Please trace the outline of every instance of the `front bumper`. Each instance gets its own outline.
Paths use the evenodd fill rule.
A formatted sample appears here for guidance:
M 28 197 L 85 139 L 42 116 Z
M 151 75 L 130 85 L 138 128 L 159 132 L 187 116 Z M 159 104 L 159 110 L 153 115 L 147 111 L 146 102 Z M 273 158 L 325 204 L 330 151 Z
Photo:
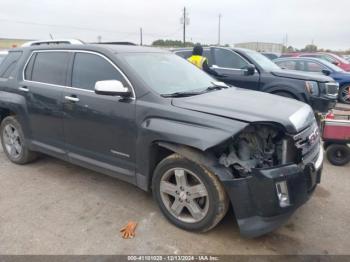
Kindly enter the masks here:
M 314 111 L 321 113 L 328 113 L 328 111 L 334 108 L 337 102 L 337 97 L 335 96 L 330 96 L 316 97 L 312 96 L 311 98 L 310 96 L 311 107 L 312 107 Z
M 286 222 L 296 209 L 306 202 L 310 197 L 314 191 L 318 183 L 320 183 L 323 164 L 323 150 L 321 150 L 315 163 L 310 163 L 303 167 L 294 164 L 266 169 L 254 169 L 250 177 L 239 179 L 222 181 L 231 201 L 240 230 L 241 234 L 246 237 L 256 237 L 267 233 L 277 228 Z M 281 207 L 277 193 L 276 182 L 286 181 L 289 197 L 289 205 L 285 207 Z

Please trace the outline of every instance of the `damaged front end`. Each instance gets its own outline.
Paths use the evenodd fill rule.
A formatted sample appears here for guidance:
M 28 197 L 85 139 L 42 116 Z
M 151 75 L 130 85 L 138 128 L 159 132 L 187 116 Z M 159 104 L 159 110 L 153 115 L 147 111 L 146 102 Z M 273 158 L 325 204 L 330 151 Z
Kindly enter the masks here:
M 230 198 L 242 235 L 249 237 L 255 237 L 269 232 L 283 224 L 293 212 L 297 208 L 307 201 L 320 180 L 322 170 L 323 154 L 317 124 L 315 123 L 296 135 L 287 134 L 282 127 L 274 124 L 252 124 L 227 142 L 215 148 L 215 154 L 218 158 L 221 165 L 227 167 L 232 172 L 234 179 L 227 179 L 222 181 Z

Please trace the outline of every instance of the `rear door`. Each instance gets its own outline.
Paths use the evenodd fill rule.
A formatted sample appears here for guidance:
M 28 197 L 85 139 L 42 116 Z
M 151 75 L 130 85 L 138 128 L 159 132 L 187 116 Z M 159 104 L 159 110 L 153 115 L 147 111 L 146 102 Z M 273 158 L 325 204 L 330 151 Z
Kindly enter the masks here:
M 108 80 L 120 80 L 124 85 L 132 90 L 131 84 L 116 66 L 115 64 L 106 57 L 98 53 L 90 52 L 76 52 L 71 65 L 70 88 L 65 90 L 63 95 L 64 99 L 64 133 L 71 162 L 72 161 L 98 170 L 113 175 L 130 180 L 133 178 L 135 169 L 135 150 L 137 129 L 135 123 L 135 97 L 127 99 L 114 96 L 97 95 L 94 91 L 94 86 L 97 81 Z
M 65 156 L 64 145 L 63 124 L 62 101 L 62 94 L 67 85 L 67 75 L 69 60 L 72 53 L 64 51 L 37 51 L 33 52 L 24 69 L 24 80 L 19 88 L 20 92 L 26 97 L 31 134 L 33 144 L 48 153 L 60 156 Z
M 258 72 L 256 71 L 254 75 L 244 75 L 245 69 L 250 63 L 245 59 L 241 56 L 232 50 L 223 48 L 218 48 L 212 48 L 213 59 L 214 57 L 212 68 L 219 73 L 223 75 L 223 77 L 215 77 L 224 82 L 238 87 L 256 90 L 259 88 L 259 81 L 260 77 Z

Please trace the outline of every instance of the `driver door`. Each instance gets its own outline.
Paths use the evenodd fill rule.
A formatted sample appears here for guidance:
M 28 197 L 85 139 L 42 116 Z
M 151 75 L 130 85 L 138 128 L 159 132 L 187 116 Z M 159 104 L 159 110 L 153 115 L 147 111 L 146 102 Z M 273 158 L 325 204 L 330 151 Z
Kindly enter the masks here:
M 132 88 L 121 72 L 109 59 L 98 53 L 76 52 L 71 63 L 70 88 L 65 89 L 63 96 L 64 101 L 63 105 L 64 117 L 63 121 L 64 125 L 64 134 L 69 157 L 71 161 L 111 175 L 117 176 L 125 180 L 130 181 L 134 178 L 135 170 L 135 146 L 136 138 L 135 111 L 135 98 L 123 98 L 115 96 L 99 95 L 94 92 L 95 82 L 105 80 L 117 80 L 123 83 L 124 87 Z

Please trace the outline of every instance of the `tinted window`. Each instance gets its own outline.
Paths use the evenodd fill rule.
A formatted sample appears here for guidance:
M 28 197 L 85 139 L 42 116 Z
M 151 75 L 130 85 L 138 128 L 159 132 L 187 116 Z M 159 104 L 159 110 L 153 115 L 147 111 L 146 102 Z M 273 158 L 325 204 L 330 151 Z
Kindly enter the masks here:
M 322 72 L 323 69 L 325 69 L 323 66 L 318 63 L 309 61 L 306 61 L 305 64 L 305 71 L 312 72 Z
M 290 61 L 277 61 L 276 64 L 282 68 L 290 70 L 296 70 L 296 62 L 294 61 L 288 60 Z
M 97 81 L 108 80 L 118 80 L 122 82 L 127 87 L 125 80 L 119 72 L 105 59 L 97 55 L 85 53 L 77 53 L 75 56 L 73 68 L 72 86 L 75 87 L 90 90 L 94 90 L 95 84 Z
M 33 81 L 52 84 L 61 85 L 66 85 L 66 75 L 69 56 L 69 53 L 65 52 L 43 52 L 41 53 L 37 53 L 33 67 L 32 76 L 31 80 Z
M 8 78 L 15 75 L 15 69 L 18 61 L 22 54 L 22 52 L 10 52 L 4 59 L 0 67 L 0 77 L 3 78 Z
M 229 50 L 223 49 L 218 49 L 214 48 L 216 65 L 220 67 L 228 68 L 241 69 L 247 66 L 248 64 L 246 61 L 237 54 Z

